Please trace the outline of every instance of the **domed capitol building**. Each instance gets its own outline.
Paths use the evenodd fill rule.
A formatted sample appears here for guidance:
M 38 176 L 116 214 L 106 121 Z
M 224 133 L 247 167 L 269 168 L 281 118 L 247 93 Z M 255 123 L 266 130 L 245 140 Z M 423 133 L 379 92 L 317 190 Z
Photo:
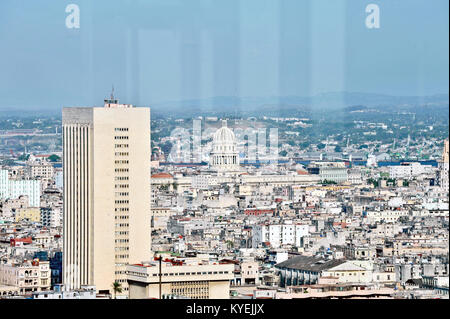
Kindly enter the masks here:
M 156 174 L 152 175 L 152 185 L 169 185 L 172 190 L 176 188 L 177 193 L 181 194 L 193 188 L 206 189 L 210 187 L 226 184 L 230 186 L 237 185 L 248 187 L 267 186 L 279 187 L 290 186 L 294 186 L 300 188 L 307 185 L 317 185 L 321 180 L 319 175 L 313 175 L 301 170 L 278 172 L 266 172 L 264 167 L 250 173 L 244 166 L 240 166 L 236 137 L 233 131 L 227 127 L 227 121 L 223 119 L 222 126 L 214 134 L 209 160 L 209 169 L 196 176 L 179 174 L 175 175 L 167 174 Z
M 237 146 L 236 139 L 235 135 L 231 129 L 227 127 L 227 121 L 223 119 L 222 123 L 222 127 L 214 134 L 212 151 L 210 157 L 210 168 L 217 171 L 223 172 L 228 171 L 226 172 L 239 171 L 239 155 L 237 150 Z

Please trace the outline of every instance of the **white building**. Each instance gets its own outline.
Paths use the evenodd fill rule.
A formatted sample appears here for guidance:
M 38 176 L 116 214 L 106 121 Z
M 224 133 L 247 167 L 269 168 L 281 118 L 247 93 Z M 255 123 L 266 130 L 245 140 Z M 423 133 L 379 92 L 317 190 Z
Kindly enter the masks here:
M 348 181 L 348 171 L 346 168 L 334 167 L 322 167 L 320 168 L 320 172 L 319 174 L 322 181 L 332 181 L 338 183 L 340 183 Z
M 29 200 L 29 206 L 34 207 L 40 207 L 41 184 L 39 180 L 17 180 L 9 179 L 9 171 L 4 169 L 0 171 L 0 199 L 16 199 L 23 195 L 28 196 Z
M 9 174 L 8 170 L 6 170 L 2 169 L 1 171 L 0 169 L 0 199 L 7 199 L 9 196 Z
M 303 238 L 309 234 L 309 225 L 293 224 L 279 224 L 277 225 L 257 225 L 253 226 L 252 238 L 252 242 L 253 248 L 257 248 L 261 244 L 265 242 L 270 243 L 270 247 L 277 248 L 283 245 L 292 245 L 298 247 L 302 246 Z
M 275 266 L 280 272 L 280 286 L 283 287 L 299 285 L 310 285 L 319 283 L 319 279 L 323 279 L 332 277 L 335 278 L 337 283 L 369 283 L 372 279 L 372 270 L 363 267 L 358 261 L 341 259 L 337 260 L 327 260 L 320 257 L 308 256 L 300 255 L 283 262 Z
M 52 228 L 57 227 L 62 227 L 63 223 L 63 216 L 62 212 L 60 208 L 41 208 L 40 215 L 41 219 L 41 223 L 43 226 L 52 227 Z
M 49 263 L 48 261 L 33 260 L 33 261 L 26 262 L 21 264 L 17 263 L 0 264 L 0 285 L 13 286 L 18 288 L 20 294 L 24 294 L 36 291 L 45 291 L 50 289 L 51 283 L 51 273 Z
M 96 299 L 97 294 L 96 293 L 96 286 L 81 286 L 80 289 L 74 290 L 66 290 L 63 285 L 57 285 L 54 291 L 36 292 L 32 292 L 32 298 L 35 299 L 92 299 Z
M 362 174 L 361 169 L 357 168 L 353 168 L 355 169 L 349 169 L 348 172 L 348 182 L 353 185 L 357 185 L 362 184 Z
M 55 187 L 59 189 L 63 189 L 63 174 L 62 170 L 57 170 L 55 174 Z
M 234 264 L 223 264 L 208 262 L 193 262 L 187 258 L 178 260 L 174 260 L 173 264 L 169 261 L 163 261 L 161 267 L 161 282 L 159 275 L 160 273 L 158 264 L 154 262 L 141 264 L 127 265 L 127 275 L 129 287 L 129 299 L 159 298 L 159 287 L 161 287 L 161 298 L 168 295 L 186 297 L 192 299 L 229 299 L 230 283 L 234 276 Z
M 193 176 L 191 180 L 192 182 L 192 188 L 197 189 L 208 189 L 210 181 L 210 176 L 206 175 L 196 175 L 198 176 Z
M 32 207 L 39 207 L 40 205 L 41 185 L 39 180 L 9 180 L 9 198 L 17 198 L 23 195 L 27 195 L 29 199 L 29 205 Z
M 50 163 L 32 163 L 30 166 L 30 173 L 32 178 L 40 178 L 48 180 L 52 178 L 54 174 L 55 170 L 52 164 Z
M 370 223 L 381 222 L 381 221 L 388 222 L 396 222 L 399 218 L 410 215 L 409 214 L 409 212 L 405 210 L 386 210 L 382 211 L 368 211 L 367 214 L 367 219 Z
M 448 190 L 449 186 L 449 140 L 447 139 L 444 144 L 444 149 L 442 157 L 442 160 L 438 162 L 437 180 L 437 184 L 442 188 Z
M 232 130 L 227 127 L 227 123 L 225 120 L 221 122 L 223 126 L 214 134 L 213 141 L 213 148 L 210 157 L 210 166 L 213 170 L 222 171 L 239 171 L 239 157 L 238 152 L 236 146 L 236 140 L 235 135 Z
M 432 166 L 428 165 L 422 165 L 419 163 L 402 163 L 401 165 L 395 166 L 389 166 L 389 172 L 390 178 L 407 178 L 407 179 L 423 174 L 430 173 L 432 170 Z
M 150 259 L 151 247 L 151 206 L 151 183 L 150 108 L 121 104 L 112 96 L 105 100 L 104 107 L 65 107 L 62 114 L 63 134 L 63 160 L 64 178 L 63 201 L 63 241 L 63 283 L 70 289 L 77 289 L 84 285 L 95 286 L 100 293 L 109 293 L 112 289 L 112 283 L 116 281 L 122 285 L 122 295 L 126 295 L 128 290 L 126 279 L 126 264 Z

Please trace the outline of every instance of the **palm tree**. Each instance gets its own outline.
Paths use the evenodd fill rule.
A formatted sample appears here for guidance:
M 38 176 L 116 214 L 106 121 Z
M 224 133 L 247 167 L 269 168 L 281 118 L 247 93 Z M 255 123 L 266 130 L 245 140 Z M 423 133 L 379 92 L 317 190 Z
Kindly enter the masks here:
M 117 293 L 121 293 L 122 291 L 122 287 L 120 283 L 116 281 L 112 284 L 114 295 L 114 299 L 116 299 L 116 295 Z

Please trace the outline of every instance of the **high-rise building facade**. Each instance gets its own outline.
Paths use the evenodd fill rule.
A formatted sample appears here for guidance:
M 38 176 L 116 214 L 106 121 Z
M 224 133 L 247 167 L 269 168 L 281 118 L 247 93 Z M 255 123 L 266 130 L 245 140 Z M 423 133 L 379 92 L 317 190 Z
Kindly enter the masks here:
M 449 139 L 446 139 L 444 142 L 444 148 L 442 156 L 442 161 L 445 162 L 449 162 L 449 156 L 450 152 Z
M 438 161 L 437 180 L 437 184 L 444 189 L 448 189 L 449 187 L 449 141 L 447 138 L 444 142 L 444 148 L 442 156 L 442 160 Z
M 63 108 L 63 131 L 64 217 L 63 282 L 69 288 L 78 288 L 82 285 L 95 285 L 99 292 L 111 291 L 113 282 L 118 281 L 122 286 L 124 296 L 128 294 L 126 278 L 126 264 L 137 263 L 151 258 L 150 165 L 151 156 L 150 139 L 150 109 L 121 104 L 112 97 L 105 101 L 104 107 L 77 108 Z

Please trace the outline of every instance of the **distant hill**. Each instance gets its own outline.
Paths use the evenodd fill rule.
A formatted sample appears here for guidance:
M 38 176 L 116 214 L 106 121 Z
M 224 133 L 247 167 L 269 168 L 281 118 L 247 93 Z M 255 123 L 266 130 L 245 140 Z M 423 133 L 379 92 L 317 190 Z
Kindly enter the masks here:
M 308 112 L 332 110 L 340 110 L 348 111 L 367 108 L 382 107 L 440 106 L 449 104 L 449 94 L 443 94 L 419 97 L 420 96 L 394 96 L 378 94 L 341 92 L 332 92 L 309 97 L 290 96 L 280 97 L 246 97 L 242 98 L 236 97 L 217 97 L 205 99 L 178 101 L 162 103 L 152 105 L 152 111 L 162 115 L 164 114 L 181 115 L 189 116 L 196 115 L 219 114 L 224 113 L 230 114 L 234 113 L 239 114 L 277 114 L 295 111 L 303 111 Z
M 359 105 L 355 106 L 349 106 L 344 108 L 345 113 L 346 112 L 350 112 L 363 111 L 368 109 L 367 106 Z
M 274 97 L 247 97 L 221 96 L 204 99 L 194 99 L 179 101 L 170 101 L 162 103 L 151 104 L 153 118 L 172 116 L 189 118 L 195 116 L 254 116 L 263 115 L 274 116 L 305 115 L 318 112 L 341 110 L 345 112 L 350 112 L 360 110 L 374 109 L 392 111 L 394 107 L 398 109 L 419 111 L 424 107 L 449 107 L 449 94 L 441 94 L 421 97 L 415 96 L 393 96 L 380 94 L 345 92 L 331 92 L 309 97 L 292 96 Z M 61 116 L 61 109 L 54 109 L 22 108 L 0 107 L 0 118 L 15 116 L 23 117 L 40 115 L 47 116 Z

